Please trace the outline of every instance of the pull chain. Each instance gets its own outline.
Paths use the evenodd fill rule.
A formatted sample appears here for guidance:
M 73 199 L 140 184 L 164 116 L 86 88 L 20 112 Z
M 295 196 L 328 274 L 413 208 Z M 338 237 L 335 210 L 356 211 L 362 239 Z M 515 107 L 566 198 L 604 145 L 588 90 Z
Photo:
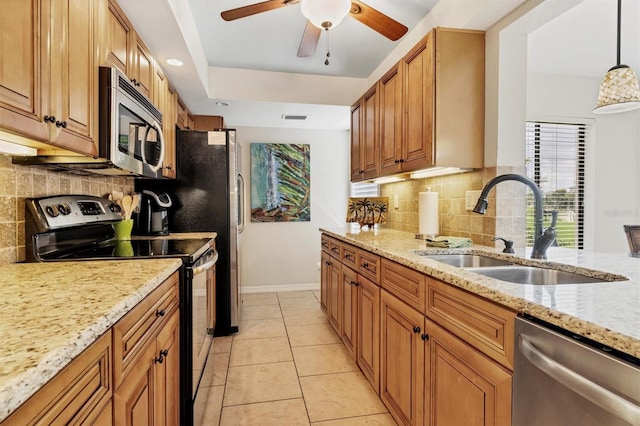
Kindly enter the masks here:
M 327 67 L 329 64 L 330 53 L 329 42 L 329 31 L 328 33 L 329 28 L 325 28 L 326 34 L 326 58 L 324 63 Z

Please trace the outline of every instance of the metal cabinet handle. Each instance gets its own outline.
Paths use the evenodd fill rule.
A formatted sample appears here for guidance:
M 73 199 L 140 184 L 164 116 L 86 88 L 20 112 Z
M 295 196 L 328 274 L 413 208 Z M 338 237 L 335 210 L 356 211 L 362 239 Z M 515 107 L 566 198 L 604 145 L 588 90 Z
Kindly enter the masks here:
M 345 258 L 348 259 L 352 259 L 352 256 L 351 255 L 347 253 L 346 255 L 345 253 Z
M 163 317 L 165 314 L 165 310 L 163 309 L 157 309 L 155 315 L 158 317 Z
M 370 265 L 366 262 L 365 262 L 360 265 L 364 268 L 368 268 L 369 266 Z
M 413 332 L 416 333 L 420 333 L 421 329 L 420 327 L 416 326 L 413 327 Z
M 520 334 L 518 337 L 518 347 L 527 360 L 529 360 L 533 365 L 552 378 L 585 398 L 591 402 L 631 424 L 636 424 L 640 416 L 640 407 L 629 401 L 623 398 L 554 360 L 537 349 L 524 335 Z
M 56 121 L 55 123 L 56 127 L 61 128 L 59 127 L 66 128 L 67 128 L 67 122 L 65 121 Z
M 56 120 L 55 116 L 44 115 L 44 122 L 55 123 L 56 121 Z
M 421 339 L 425 341 L 428 341 L 429 339 L 429 335 L 425 333 L 424 332 L 421 336 Z
M 154 363 L 158 363 L 162 364 L 164 360 L 165 357 L 167 357 L 169 352 L 168 349 L 164 349 L 159 351 L 159 355 L 158 357 L 154 359 Z

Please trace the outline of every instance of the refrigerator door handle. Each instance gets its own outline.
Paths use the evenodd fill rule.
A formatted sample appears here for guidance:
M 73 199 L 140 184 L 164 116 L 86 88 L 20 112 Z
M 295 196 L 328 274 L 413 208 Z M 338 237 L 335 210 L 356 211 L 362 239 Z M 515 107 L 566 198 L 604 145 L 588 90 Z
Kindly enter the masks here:
M 243 233 L 245 226 L 245 186 L 244 177 L 240 174 L 237 175 L 238 187 L 238 233 Z

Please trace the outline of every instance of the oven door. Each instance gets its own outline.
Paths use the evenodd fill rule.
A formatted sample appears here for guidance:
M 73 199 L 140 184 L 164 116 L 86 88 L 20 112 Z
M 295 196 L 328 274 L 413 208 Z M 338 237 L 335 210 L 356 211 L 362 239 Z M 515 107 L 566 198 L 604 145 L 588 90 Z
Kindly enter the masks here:
M 208 388 L 211 384 L 202 382 L 203 374 L 213 339 L 213 335 L 209 333 L 212 301 L 215 303 L 214 285 L 215 267 L 218 257 L 217 251 L 210 249 L 200 258 L 192 268 L 192 290 L 191 319 L 192 351 L 192 399 L 194 411 L 194 419 L 199 419 L 207 397 Z

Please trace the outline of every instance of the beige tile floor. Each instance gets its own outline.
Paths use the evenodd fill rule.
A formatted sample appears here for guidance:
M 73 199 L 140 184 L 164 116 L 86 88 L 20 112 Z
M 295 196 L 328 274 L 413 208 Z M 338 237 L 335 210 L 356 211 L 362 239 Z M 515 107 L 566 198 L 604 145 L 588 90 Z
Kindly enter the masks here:
M 327 321 L 320 308 L 318 292 L 296 290 L 296 292 L 249 294 L 244 295 L 239 332 L 232 336 L 214 338 L 212 350 L 212 361 L 205 372 L 212 378 L 202 425 L 213 426 L 249 425 L 264 426 L 275 425 L 392 426 L 396 424 Z

